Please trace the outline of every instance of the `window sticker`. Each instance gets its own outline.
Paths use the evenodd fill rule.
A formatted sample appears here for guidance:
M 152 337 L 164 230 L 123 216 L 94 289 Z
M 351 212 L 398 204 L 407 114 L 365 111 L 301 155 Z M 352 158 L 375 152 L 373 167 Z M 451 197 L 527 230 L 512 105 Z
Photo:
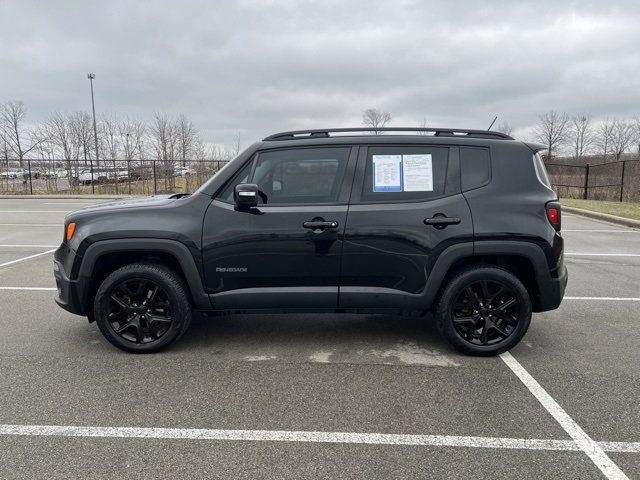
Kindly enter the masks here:
M 402 192 L 402 155 L 373 155 L 373 192 Z
M 402 155 L 402 165 L 403 191 L 407 192 L 428 191 L 433 191 L 433 181 L 432 158 L 432 154 L 415 154 L 411 155 Z

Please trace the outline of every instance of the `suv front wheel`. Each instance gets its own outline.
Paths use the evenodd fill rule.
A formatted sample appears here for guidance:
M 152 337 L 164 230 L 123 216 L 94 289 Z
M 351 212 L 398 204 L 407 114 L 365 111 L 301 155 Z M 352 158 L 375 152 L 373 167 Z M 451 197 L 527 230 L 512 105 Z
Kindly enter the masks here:
M 137 263 L 124 266 L 110 274 L 99 287 L 94 302 L 94 313 L 96 322 L 101 332 L 110 343 L 123 350 L 135 353 L 149 353 L 159 351 L 177 340 L 187 329 L 190 323 L 192 313 L 185 284 L 179 275 L 169 268 L 159 265 Z
M 528 292 L 520 280 L 510 272 L 496 267 L 479 267 L 475 266 L 465 270 L 458 274 L 445 286 L 436 309 L 436 319 L 438 327 L 443 336 L 458 350 L 466 354 L 484 356 L 499 354 L 510 349 L 522 339 L 530 324 L 532 313 L 531 300 Z

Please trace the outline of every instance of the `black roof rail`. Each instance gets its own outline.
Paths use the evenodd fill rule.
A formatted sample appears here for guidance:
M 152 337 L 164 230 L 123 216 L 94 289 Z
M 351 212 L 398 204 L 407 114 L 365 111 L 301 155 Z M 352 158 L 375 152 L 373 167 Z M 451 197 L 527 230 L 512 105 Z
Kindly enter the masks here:
M 499 132 L 484 130 L 477 130 L 450 128 L 410 127 L 387 127 L 374 129 L 370 128 L 359 127 L 357 128 L 341 128 L 300 130 L 276 133 L 263 139 L 263 141 L 277 141 L 301 139 L 316 138 L 329 138 L 331 133 L 383 132 L 414 132 L 431 133 L 435 136 L 467 136 L 475 138 L 481 138 L 513 140 L 511 136 Z

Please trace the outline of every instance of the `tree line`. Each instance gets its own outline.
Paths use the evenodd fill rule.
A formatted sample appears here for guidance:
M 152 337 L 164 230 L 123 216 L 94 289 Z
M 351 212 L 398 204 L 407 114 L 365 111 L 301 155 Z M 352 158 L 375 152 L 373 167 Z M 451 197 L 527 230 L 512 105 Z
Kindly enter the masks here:
M 47 159 L 77 164 L 91 162 L 97 167 L 103 162 L 155 160 L 174 164 L 188 160 L 229 160 L 240 151 L 240 137 L 231 148 L 203 142 L 193 122 L 183 114 L 173 117 L 161 112 L 156 112 L 150 120 L 145 121 L 127 116 L 119 117 L 113 114 L 106 114 L 99 117 L 96 122 L 97 142 L 95 137 L 92 117 L 86 110 L 68 113 L 54 112 L 42 123 L 35 125 L 27 123 L 27 109 L 23 101 L 9 101 L 0 105 L 0 158 L 7 162 L 11 160 L 18 161 L 21 167 L 27 158 Z
M 609 118 L 596 122 L 590 114 L 569 115 L 555 111 L 550 111 L 540 116 L 533 131 L 535 140 L 546 146 L 546 159 L 551 160 L 562 155 L 571 157 L 580 163 L 588 156 L 598 156 L 602 162 L 611 161 L 620 161 L 624 153 L 636 152 L 640 157 L 640 117 L 633 120 L 625 119 Z

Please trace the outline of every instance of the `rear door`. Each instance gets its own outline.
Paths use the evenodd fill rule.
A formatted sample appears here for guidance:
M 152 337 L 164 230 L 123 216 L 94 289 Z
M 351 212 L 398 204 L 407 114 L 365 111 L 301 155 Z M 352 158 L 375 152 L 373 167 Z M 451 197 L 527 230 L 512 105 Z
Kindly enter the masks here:
M 203 261 L 207 286 L 213 306 L 220 309 L 264 308 L 269 309 L 293 308 L 332 309 L 337 308 L 341 249 L 350 192 L 357 155 L 357 147 L 328 145 L 315 147 L 272 149 L 258 152 L 238 173 L 212 202 L 205 216 L 203 228 Z M 233 206 L 233 186 L 240 183 L 256 183 L 268 199 L 249 211 L 238 211 Z
M 339 304 L 341 308 L 395 307 L 412 308 L 424 308 L 423 299 L 430 271 L 440 252 L 456 242 L 473 242 L 473 227 L 469 208 L 461 192 L 458 148 L 440 145 L 373 145 L 361 147 L 344 236 L 341 282 Z

